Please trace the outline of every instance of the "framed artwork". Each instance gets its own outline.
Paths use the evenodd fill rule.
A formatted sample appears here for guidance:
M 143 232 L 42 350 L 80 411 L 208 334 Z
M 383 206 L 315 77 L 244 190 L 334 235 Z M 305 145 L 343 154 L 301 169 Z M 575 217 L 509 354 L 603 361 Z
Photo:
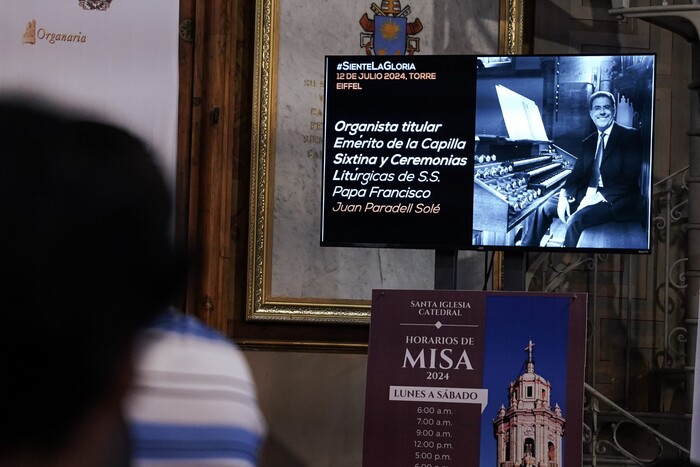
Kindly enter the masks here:
M 271 330 L 286 326 L 293 327 L 281 337 L 274 332 L 258 332 L 254 338 L 237 333 L 237 340 L 245 345 L 366 346 L 366 331 L 354 332 L 358 326 L 365 329 L 369 323 L 371 293 L 373 288 L 433 289 L 435 251 L 417 250 L 320 247 L 320 208 L 324 95 L 324 59 L 326 55 L 379 54 L 373 47 L 374 17 L 396 14 L 407 18 L 407 54 L 521 53 L 523 48 L 524 0 L 455 0 L 363 3 L 334 0 L 316 4 L 294 0 L 256 0 L 249 242 L 245 323 L 268 323 Z M 390 13 L 389 8 L 398 8 L 399 13 Z

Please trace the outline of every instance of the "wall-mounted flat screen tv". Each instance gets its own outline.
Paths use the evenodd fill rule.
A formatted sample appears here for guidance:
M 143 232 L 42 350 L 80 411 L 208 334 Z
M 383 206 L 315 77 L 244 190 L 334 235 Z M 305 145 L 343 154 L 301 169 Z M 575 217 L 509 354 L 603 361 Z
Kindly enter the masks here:
M 615 55 L 576 55 L 502 56 L 466 55 L 380 57 L 350 56 L 326 56 L 324 108 L 324 150 L 322 186 L 321 246 L 384 247 L 424 249 L 454 249 L 649 253 L 655 72 L 654 54 L 619 54 Z

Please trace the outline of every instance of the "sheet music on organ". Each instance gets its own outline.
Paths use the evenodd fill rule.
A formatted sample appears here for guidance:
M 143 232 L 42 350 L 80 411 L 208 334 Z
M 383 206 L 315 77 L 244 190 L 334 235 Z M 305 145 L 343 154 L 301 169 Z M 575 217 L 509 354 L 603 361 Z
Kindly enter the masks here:
M 543 123 L 539 107 L 534 101 L 499 84 L 495 86 L 506 127 L 511 140 L 548 141 L 549 139 Z

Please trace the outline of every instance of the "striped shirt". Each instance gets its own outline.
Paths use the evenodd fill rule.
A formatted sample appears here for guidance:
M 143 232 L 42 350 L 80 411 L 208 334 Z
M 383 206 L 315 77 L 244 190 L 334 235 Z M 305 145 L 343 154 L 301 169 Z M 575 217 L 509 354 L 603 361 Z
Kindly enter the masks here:
M 258 406 L 255 386 L 246 360 L 237 347 L 223 336 L 194 318 L 175 311 L 169 311 L 141 336 L 135 366 L 134 385 L 125 406 L 130 433 L 135 467 L 190 466 L 204 467 L 215 466 L 251 467 L 257 465 L 257 453 L 266 432 L 265 422 Z

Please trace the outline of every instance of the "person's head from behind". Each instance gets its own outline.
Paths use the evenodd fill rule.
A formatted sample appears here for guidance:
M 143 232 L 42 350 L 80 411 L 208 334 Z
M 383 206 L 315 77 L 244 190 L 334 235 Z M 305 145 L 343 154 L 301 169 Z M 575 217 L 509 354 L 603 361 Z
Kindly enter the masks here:
M 0 99 L 0 217 L 4 225 L 0 229 L 0 291 L 4 333 L 0 345 L 3 372 L 2 397 L 5 403 L 0 430 L 0 462 L 30 453 L 40 462 L 63 451 L 93 419 L 106 420 L 115 415 L 129 378 L 129 354 L 134 334 L 169 304 L 173 287 L 174 258 L 170 230 L 170 194 L 149 150 L 137 138 L 113 126 L 61 115 L 52 111 L 26 106 L 18 102 Z

